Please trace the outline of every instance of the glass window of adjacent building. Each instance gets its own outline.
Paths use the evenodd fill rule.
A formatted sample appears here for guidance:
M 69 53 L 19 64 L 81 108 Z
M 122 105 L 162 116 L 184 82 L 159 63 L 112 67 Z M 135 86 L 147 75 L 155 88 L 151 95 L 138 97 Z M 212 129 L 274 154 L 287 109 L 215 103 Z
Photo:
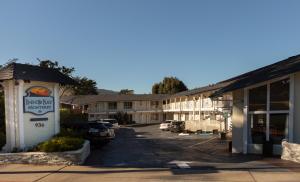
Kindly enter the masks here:
M 284 79 L 270 84 L 270 110 L 289 110 L 289 87 L 290 87 L 289 83 L 289 79 Z
M 280 114 L 270 114 L 269 136 L 269 140 L 273 143 L 275 144 L 279 144 L 280 145 L 283 139 L 287 139 L 288 137 L 288 114 L 284 113 Z
M 267 85 L 265 85 L 260 87 L 254 88 L 249 90 L 249 111 L 266 111 L 267 109 Z
M 255 144 L 261 144 L 266 140 L 270 141 L 275 144 L 281 144 L 283 139 L 288 139 L 288 123 L 289 117 L 290 87 L 289 78 L 269 83 L 263 86 L 257 87 L 249 90 L 249 112 L 248 121 L 249 131 L 248 129 L 249 142 Z

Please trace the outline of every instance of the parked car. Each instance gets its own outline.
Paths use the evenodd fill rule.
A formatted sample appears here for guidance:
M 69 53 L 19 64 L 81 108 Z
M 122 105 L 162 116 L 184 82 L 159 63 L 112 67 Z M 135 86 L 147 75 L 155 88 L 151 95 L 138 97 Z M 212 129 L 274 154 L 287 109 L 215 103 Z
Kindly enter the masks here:
M 114 129 L 115 129 L 119 128 L 118 121 L 115 119 L 100 119 L 101 122 L 108 122 L 112 124 Z
M 103 123 L 95 122 L 89 122 L 88 124 L 89 126 L 88 135 L 91 140 L 105 140 L 110 139 L 114 137 L 114 133 L 112 133 L 110 129 L 106 127 Z
M 170 131 L 173 132 L 177 132 L 175 133 L 182 132 L 183 132 L 185 128 L 185 124 L 184 121 L 172 121 L 170 125 L 171 125 L 170 127 Z
M 112 124 L 109 122 L 108 122 L 101 121 L 97 122 L 103 124 L 107 129 L 108 127 L 108 129 L 110 133 L 111 138 L 114 138 L 115 137 L 115 133 L 113 124 Z
M 167 120 L 163 122 L 160 124 L 159 130 L 160 129 L 164 131 L 168 131 L 170 129 L 172 120 Z

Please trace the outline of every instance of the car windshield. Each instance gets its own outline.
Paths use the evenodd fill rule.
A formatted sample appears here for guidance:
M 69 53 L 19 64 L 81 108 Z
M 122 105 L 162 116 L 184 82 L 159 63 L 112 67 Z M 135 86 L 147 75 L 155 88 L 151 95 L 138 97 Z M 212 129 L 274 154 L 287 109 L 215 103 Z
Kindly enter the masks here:
M 89 123 L 89 127 L 91 128 L 100 129 L 106 129 L 106 128 L 103 124 L 99 123 Z
M 104 123 L 105 126 L 109 128 L 113 127 L 114 126 L 110 123 Z
M 108 122 L 113 124 L 118 122 L 114 119 L 103 119 L 104 122 Z

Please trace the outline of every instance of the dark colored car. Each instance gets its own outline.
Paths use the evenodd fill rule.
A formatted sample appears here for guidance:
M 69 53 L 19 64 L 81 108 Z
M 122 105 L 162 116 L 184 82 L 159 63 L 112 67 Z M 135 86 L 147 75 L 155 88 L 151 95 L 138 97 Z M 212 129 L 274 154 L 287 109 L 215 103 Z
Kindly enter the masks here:
M 111 137 L 110 129 L 105 126 L 104 124 L 95 122 L 88 122 L 89 129 L 88 130 L 88 139 L 93 143 L 99 143 L 97 142 L 102 141 L 110 139 Z
M 175 133 L 183 132 L 185 128 L 185 123 L 182 121 L 173 121 L 171 122 L 170 131 L 173 132 L 177 132 Z

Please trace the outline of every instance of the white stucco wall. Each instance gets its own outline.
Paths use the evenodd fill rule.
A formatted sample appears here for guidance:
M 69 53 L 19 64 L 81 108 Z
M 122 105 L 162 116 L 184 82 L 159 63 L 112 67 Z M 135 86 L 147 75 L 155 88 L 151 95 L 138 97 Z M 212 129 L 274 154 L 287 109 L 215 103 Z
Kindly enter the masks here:
M 30 83 L 26 82 L 22 80 L 8 80 L 3 82 L 5 94 L 6 124 L 6 130 L 7 134 L 6 143 L 4 150 L 8 151 L 12 151 L 14 148 L 23 149 L 33 146 L 52 137 L 55 134 L 59 132 L 59 85 L 56 83 L 51 83 L 31 81 Z M 34 86 L 40 86 L 48 88 L 51 92 L 51 96 L 55 97 L 54 98 L 54 108 L 55 112 L 51 112 L 43 115 L 38 116 L 30 113 L 24 113 L 23 101 L 23 97 L 27 95 L 26 92 L 27 89 Z M 31 118 L 48 118 L 48 121 L 30 121 Z M 43 127 L 37 127 L 35 124 L 38 123 L 43 123 Z
M 30 113 L 24 113 L 24 132 L 24 137 L 25 145 L 28 146 L 33 146 L 52 137 L 55 133 L 55 112 L 51 112 L 44 115 L 38 116 L 35 115 Z M 32 82 L 30 83 L 24 84 L 24 89 L 23 96 L 25 96 L 26 95 L 25 91 L 29 88 L 35 86 L 42 86 L 47 88 L 52 91 L 51 92 L 51 96 L 55 97 L 54 96 L 54 83 L 36 82 Z M 38 122 L 33 122 L 29 120 L 32 118 L 48 118 L 48 121 L 41 121 L 38 123 L 43 123 L 45 127 L 37 127 L 34 125 Z
M 243 110 L 244 104 L 243 99 L 244 97 L 243 90 L 241 89 L 233 92 L 233 109 L 232 114 L 233 112 L 232 119 L 232 152 L 235 153 L 242 153 L 243 151 L 243 123 L 244 117 Z

